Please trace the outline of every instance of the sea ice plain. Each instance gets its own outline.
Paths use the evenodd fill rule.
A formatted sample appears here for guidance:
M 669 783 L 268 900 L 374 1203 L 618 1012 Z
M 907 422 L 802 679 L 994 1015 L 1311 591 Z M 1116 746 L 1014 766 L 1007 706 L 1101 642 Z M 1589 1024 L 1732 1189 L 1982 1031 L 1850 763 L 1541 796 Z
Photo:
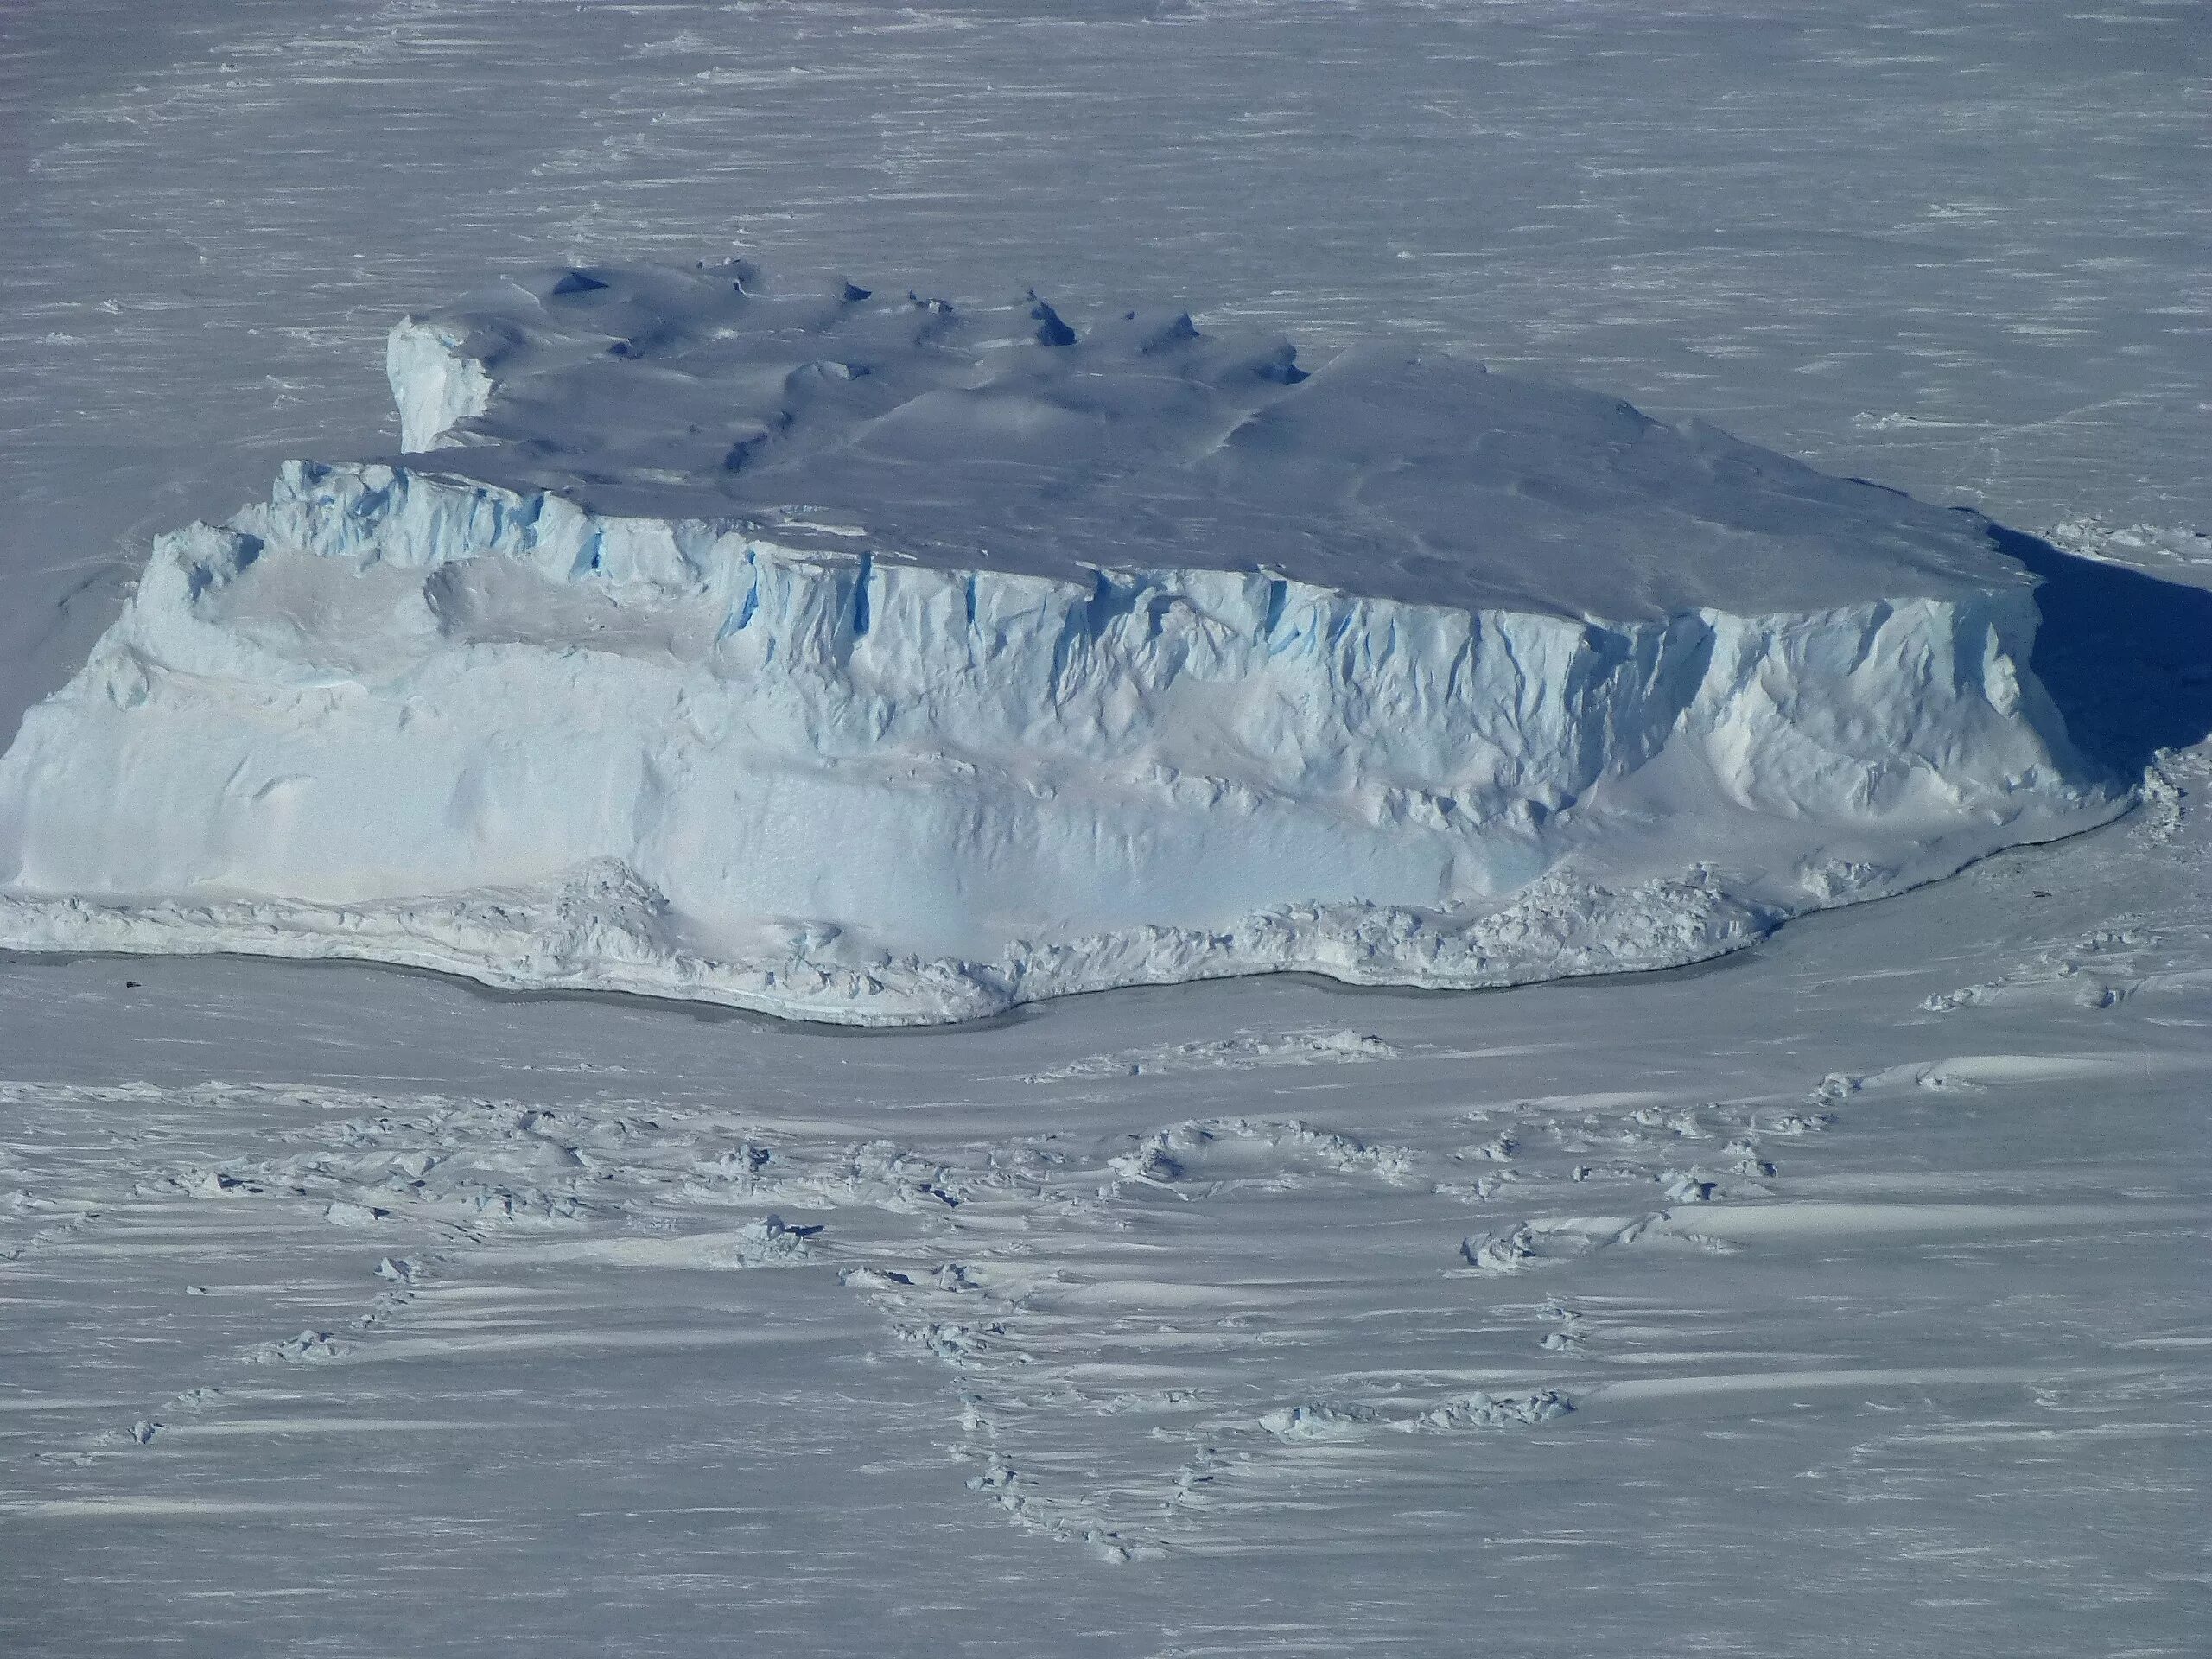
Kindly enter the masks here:
M 2203 1618 L 2208 1426 L 2202 1093 L 2212 959 L 2203 753 L 2126 823 L 1991 861 L 1894 901 L 1821 915 L 1708 968 L 1449 997 L 1346 994 L 1294 976 L 1068 999 L 991 1026 L 860 1033 L 615 999 L 496 997 L 426 976 L 236 960 L 4 963 L 0 1005 L 14 1047 L 0 1224 L 9 1352 L 0 1633 L 24 1654 L 391 1653 L 481 1654 L 488 1629 L 560 1652 L 1455 1656 L 1479 1636 L 1512 1656 L 2191 1654 Z
M 1304 365 L 1285 339 L 1201 333 L 1184 314 L 1128 311 L 1074 324 L 1039 297 L 982 308 L 837 279 L 785 285 L 743 261 L 688 269 L 601 265 L 531 271 L 392 331 L 386 359 L 404 453 L 365 462 L 288 462 L 265 504 L 160 538 L 123 616 L 0 760 L 0 940 L 16 948 L 342 955 L 455 971 L 506 988 L 624 989 L 861 1025 L 970 1019 L 1060 993 L 1286 969 L 1362 982 L 1458 988 L 1690 962 L 1738 947 L 1803 910 L 1898 893 L 2005 846 L 2088 829 L 2126 807 L 2131 785 L 2078 751 L 2031 668 L 2035 581 L 1980 517 L 1823 474 L 1696 423 L 1669 427 L 1605 395 L 1488 371 L 1449 352 L 1377 340 Z

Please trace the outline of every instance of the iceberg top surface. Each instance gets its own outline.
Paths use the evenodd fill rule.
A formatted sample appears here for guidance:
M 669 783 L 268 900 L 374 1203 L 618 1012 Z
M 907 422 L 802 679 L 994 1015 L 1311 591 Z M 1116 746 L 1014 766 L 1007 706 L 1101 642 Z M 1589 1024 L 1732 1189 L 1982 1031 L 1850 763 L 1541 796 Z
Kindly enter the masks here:
M 419 470 L 568 497 L 603 513 L 747 523 L 788 546 L 1084 580 L 1097 569 L 1198 568 L 1246 571 L 1406 602 L 1630 620 L 1703 607 L 1748 614 L 1803 612 L 1884 599 L 1952 598 L 2029 583 L 1973 513 L 1935 508 L 1864 480 L 1837 479 L 1698 423 L 1672 428 L 1606 396 L 1486 370 L 1452 353 L 1382 344 L 1354 347 L 1306 372 L 1281 338 L 1205 335 L 1181 315 L 1118 314 L 1078 333 L 1041 300 L 977 309 L 836 283 L 782 292 L 741 262 L 714 267 L 553 270 L 510 282 L 395 331 L 391 370 Z

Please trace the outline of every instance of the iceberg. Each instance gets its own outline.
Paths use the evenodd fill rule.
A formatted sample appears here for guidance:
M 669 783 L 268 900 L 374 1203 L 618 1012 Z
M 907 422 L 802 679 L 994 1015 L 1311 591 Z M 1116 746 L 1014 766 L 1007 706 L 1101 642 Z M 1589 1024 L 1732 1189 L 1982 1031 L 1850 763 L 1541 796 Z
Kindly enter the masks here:
M 1751 943 L 1790 916 L 1936 880 L 2001 847 L 2073 834 L 2122 811 L 2130 791 L 2077 749 L 2030 666 L 2035 584 L 1977 516 L 1821 473 L 1698 423 L 1671 427 L 1604 395 L 1493 372 L 1454 353 L 1379 342 L 1304 367 L 1287 340 L 1200 332 L 1185 315 L 1128 312 L 1077 330 L 1041 298 L 974 308 L 834 282 L 781 287 L 741 264 L 540 271 L 397 326 L 388 345 L 402 453 L 365 461 L 287 462 L 265 503 L 160 537 L 125 611 L 0 760 L 0 944 L 30 950 L 227 951 L 410 963 L 511 988 L 631 991 L 856 1025 L 972 1019 L 1065 992 L 1284 969 L 1366 984 L 1467 988 L 1692 963 Z

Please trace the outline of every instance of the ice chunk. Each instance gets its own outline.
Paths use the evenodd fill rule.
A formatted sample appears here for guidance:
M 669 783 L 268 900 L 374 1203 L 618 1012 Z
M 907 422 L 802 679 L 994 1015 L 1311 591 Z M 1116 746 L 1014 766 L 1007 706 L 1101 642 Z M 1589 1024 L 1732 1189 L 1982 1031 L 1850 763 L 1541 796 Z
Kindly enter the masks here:
M 2124 798 L 2076 753 L 2028 664 L 2032 583 L 1977 518 L 1811 470 L 1705 428 L 1669 429 L 1613 400 L 1386 345 L 1300 369 L 1291 347 L 1131 313 L 1082 330 L 1038 297 L 974 310 L 836 285 L 779 295 L 751 268 L 551 271 L 395 330 L 388 361 L 409 454 L 375 461 L 286 464 L 267 503 L 161 539 L 133 601 L 69 687 L 31 714 L 0 767 L 0 940 L 20 948 L 245 950 L 410 962 L 507 985 L 625 988 L 865 1024 L 970 1017 L 1065 990 L 1288 968 L 1366 982 L 1462 986 L 1680 963 L 1740 945 L 1797 910 L 1898 891 L 1993 849 L 2101 822 Z

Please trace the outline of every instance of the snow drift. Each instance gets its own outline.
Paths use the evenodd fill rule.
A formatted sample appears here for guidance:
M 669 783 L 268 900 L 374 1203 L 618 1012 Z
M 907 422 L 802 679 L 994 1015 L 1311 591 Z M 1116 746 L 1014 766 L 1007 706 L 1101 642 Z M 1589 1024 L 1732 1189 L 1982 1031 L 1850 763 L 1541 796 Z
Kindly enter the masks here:
M 2111 817 L 2125 796 L 2077 753 L 2028 668 L 2033 587 L 1974 518 L 1821 474 L 1706 428 L 1670 429 L 1616 401 L 1389 346 L 1351 351 L 1307 373 L 1283 341 L 1211 338 L 1179 315 L 1124 315 L 1080 334 L 1042 301 L 975 311 L 849 287 L 778 295 L 743 267 L 555 271 L 395 329 L 388 359 L 406 454 L 378 461 L 286 464 L 267 503 L 162 538 L 127 611 L 0 761 L 0 943 L 37 950 L 226 950 L 410 963 L 507 986 L 620 988 L 860 1024 L 969 1018 L 1069 990 L 1274 969 L 1439 988 L 1680 963 L 1727 950 L 1802 909 L 1897 892 L 2006 844 L 2066 834 Z

